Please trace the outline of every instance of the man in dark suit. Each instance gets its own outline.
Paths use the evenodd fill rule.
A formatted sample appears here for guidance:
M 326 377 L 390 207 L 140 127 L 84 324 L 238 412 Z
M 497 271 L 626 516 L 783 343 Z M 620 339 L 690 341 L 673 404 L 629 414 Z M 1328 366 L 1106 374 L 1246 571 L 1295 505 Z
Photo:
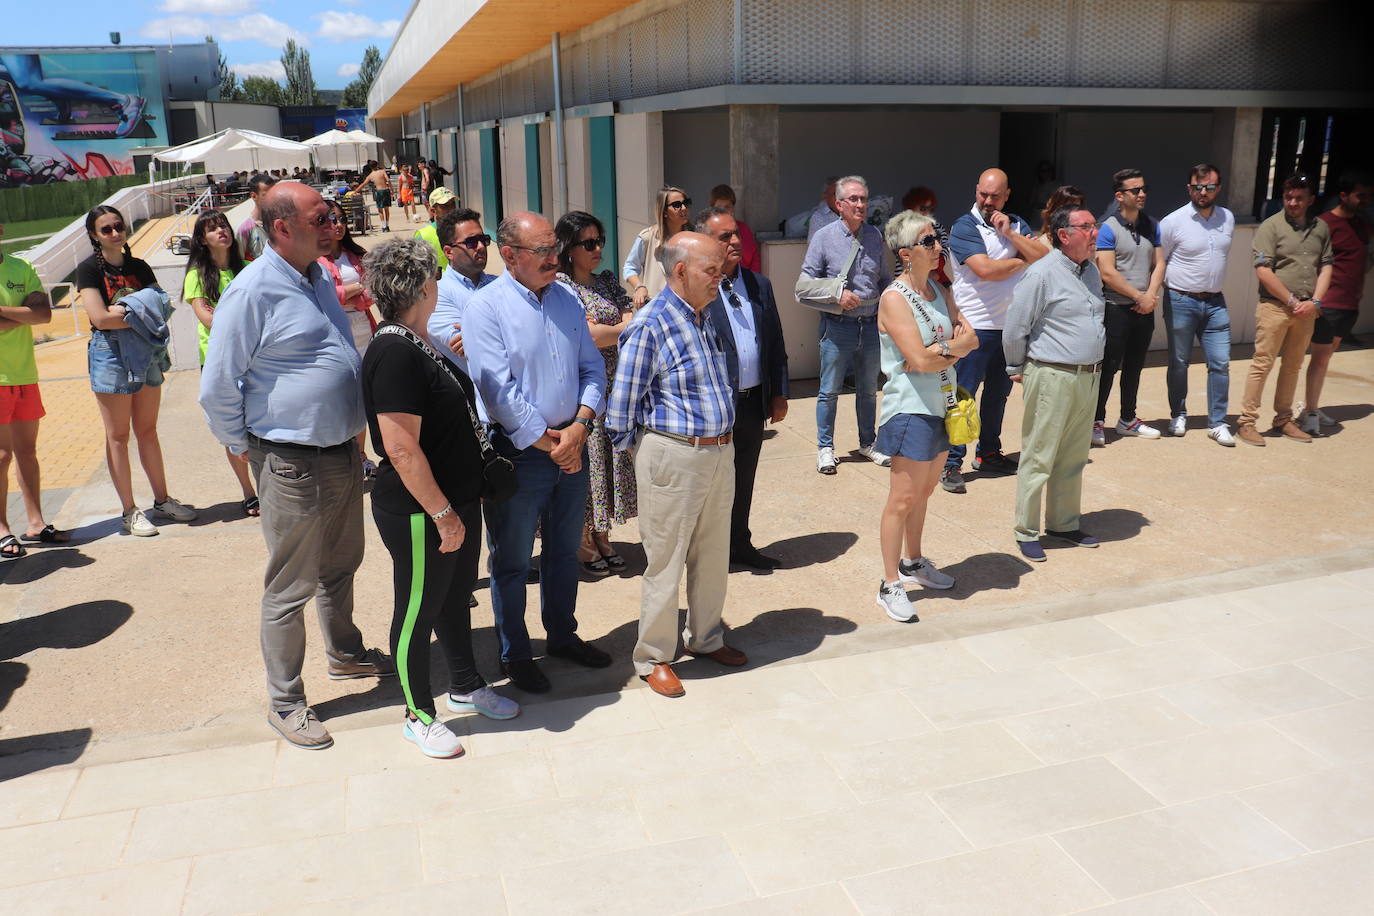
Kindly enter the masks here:
M 788 370 L 782 330 L 771 282 L 765 277 L 740 266 L 742 250 L 738 225 L 730 210 L 714 206 L 703 211 L 696 219 L 697 230 L 724 243 L 724 257 L 720 293 L 707 309 L 707 320 L 716 332 L 726 356 L 731 384 L 736 392 L 736 419 L 734 429 L 736 479 L 731 521 L 730 563 L 760 570 L 779 568 L 781 562 L 758 551 L 753 545 L 749 525 L 755 478 L 766 422 L 779 423 L 787 416 Z

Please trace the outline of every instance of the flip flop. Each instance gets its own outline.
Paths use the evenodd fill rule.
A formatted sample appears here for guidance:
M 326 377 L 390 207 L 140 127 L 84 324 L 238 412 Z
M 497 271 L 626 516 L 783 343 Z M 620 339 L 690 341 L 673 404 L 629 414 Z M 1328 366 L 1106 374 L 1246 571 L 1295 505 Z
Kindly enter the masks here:
M 22 534 L 19 539 L 26 544 L 65 544 L 71 542 L 70 532 L 57 529 L 51 524 L 47 524 L 37 535 Z
M 17 559 L 23 557 L 27 554 L 27 550 L 22 546 L 17 538 L 11 534 L 0 538 L 0 557 L 7 559 Z
M 260 516 L 260 505 L 259 498 L 255 496 L 243 500 L 241 504 L 246 516 L 252 517 L 256 517 Z
M 617 553 L 613 552 L 609 554 L 602 554 L 602 558 L 607 564 L 610 569 L 615 570 L 620 570 L 625 568 L 627 562 Z

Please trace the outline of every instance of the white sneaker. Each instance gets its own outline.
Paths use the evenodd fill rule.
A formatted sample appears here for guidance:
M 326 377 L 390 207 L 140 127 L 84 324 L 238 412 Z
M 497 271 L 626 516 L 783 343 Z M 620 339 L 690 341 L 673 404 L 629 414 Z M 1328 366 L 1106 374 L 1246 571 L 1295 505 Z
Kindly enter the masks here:
M 445 723 L 435 718 L 427 725 L 417 720 L 410 720 L 407 716 L 403 728 L 403 737 L 416 744 L 425 755 L 432 758 L 443 759 L 458 757 L 463 754 L 464 750 L 458 737 Z
M 834 475 L 837 471 L 837 464 L 833 447 L 823 447 L 818 450 L 817 461 L 817 471 L 822 474 L 829 475 Z
M 1320 419 L 1316 412 L 1307 412 L 1303 416 L 1300 427 L 1303 432 L 1315 437 L 1322 436 Z
M 918 584 L 925 588 L 943 590 L 952 588 L 955 583 L 955 579 L 937 568 L 928 558 L 920 557 L 913 561 L 906 558 L 899 559 L 899 577 L 901 582 L 907 584 Z
M 155 513 L 175 521 L 184 522 L 192 521 L 198 518 L 198 513 L 191 507 L 181 503 L 170 497 L 163 502 L 154 504 L 153 509 Z
M 1128 423 L 1124 421 L 1119 421 L 1115 428 L 1117 435 L 1125 437 L 1138 437 L 1148 439 L 1157 439 L 1161 437 L 1159 430 L 1145 424 L 1136 417 Z
M 1182 437 L 1186 434 L 1187 428 L 1186 416 L 1182 415 L 1173 418 L 1170 424 L 1170 434 L 1175 437 Z
M 1228 447 L 1234 447 L 1236 443 L 1234 438 L 1228 426 L 1223 423 L 1213 427 L 1209 432 L 1208 436 L 1220 445 Z
M 498 720 L 506 720 L 514 718 L 520 714 L 521 709 L 518 703 L 497 693 L 490 686 L 485 686 L 469 694 L 448 693 L 447 705 L 449 709 L 456 712 L 476 712 L 488 718 Z
M 141 509 L 133 508 L 123 515 L 123 527 L 125 532 L 134 536 L 146 537 L 159 535 L 159 530 L 152 523 Z
M 1104 423 L 1100 421 L 1094 421 L 1092 429 L 1091 440 L 1091 446 L 1096 447 L 1105 447 L 1105 432 Z
M 1321 426 L 1326 427 L 1332 427 L 1337 425 L 1337 421 L 1332 418 L 1319 408 L 1312 411 L 1319 421 Z
M 918 621 L 917 613 L 911 603 L 901 582 L 889 583 L 880 581 L 880 589 L 876 598 L 877 605 L 884 610 L 891 619 L 900 622 L 907 622 Z
M 880 452 L 876 449 L 874 445 L 868 445 L 858 449 L 859 454 L 881 467 L 890 467 L 891 463 L 891 457 Z

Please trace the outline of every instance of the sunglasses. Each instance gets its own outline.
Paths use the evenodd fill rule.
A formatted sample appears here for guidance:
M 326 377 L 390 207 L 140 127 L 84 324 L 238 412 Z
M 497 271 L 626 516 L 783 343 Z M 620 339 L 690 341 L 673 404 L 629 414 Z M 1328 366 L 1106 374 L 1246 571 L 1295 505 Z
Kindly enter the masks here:
M 516 250 L 531 252 L 538 258 L 543 259 L 547 258 L 557 250 L 555 246 L 543 246 L 533 247 L 514 245 L 509 246 Z
M 332 211 L 328 211 L 313 219 L 307 219 L 307 224 L 317 227 L 322 227 L 329 223 L 337 225 L 342 221 L 338 214 Z
M 487 247 L 492 241 L 491 236 L 484 234 L 477 234 L 455 243 L 456 244 L 474 251 L 481 247 Z
M 1147 186 L 1143 185 L 1137 188 L 1122 188 L 1121 192 L 1136 195 L 1147 193 Z M 1195 188 L 1200 186 L 1194 186 Z
M 579 247 L 590 253 L 605 246 L 607 240 L 603 237 L 594 237 L 574 242 L 571 247 L 575 248 Z
M 938 238 L 935 234 L 931 234 L 915 242 L 911 247 L 920 246 L 932 252 L 938 243 Z
M 1212 192 L 1218 189 L 1219 185 L 1217 184 L 1190 184 L 1189 187 L 1193 192 Z
M 676 209 L 685 209 L 691 206 L 692 201 L 689 197 L 684 199 L 670 202 L 665 205 L 669 208 Z
M 125 223 L 119 222 L 120 223 L 110 224 L 98 228 L 98 232 L 103 235 L 108 235 L 123 234 L 126 230 Z

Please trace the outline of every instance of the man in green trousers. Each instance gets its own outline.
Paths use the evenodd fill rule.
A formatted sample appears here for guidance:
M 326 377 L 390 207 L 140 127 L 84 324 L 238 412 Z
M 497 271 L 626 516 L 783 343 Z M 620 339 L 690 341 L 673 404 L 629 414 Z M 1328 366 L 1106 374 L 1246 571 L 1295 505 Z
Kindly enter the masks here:
M 1017 286 L 1007 316 L 1002 342 L 1010 378 L 1025 384 L 1021 455 L 1018 469 L 1014 535 L 1022 556 L 1035 563 L 1046 560 L 1040 533 L 1081 547 L 1098 547 L 1098 540 L 1080 529 L 1082 474 L 1088 460 L 1105 340 L 1103 283 L 1094 259 L 1097 225 L 1091 212 L 1080 207 L 1064 207 L 1052 213 L 1047 228 L 1055 251 L 1030 265 Z M 1045 498 L 1044 529 L 1041 525 L 1042 492 Z

